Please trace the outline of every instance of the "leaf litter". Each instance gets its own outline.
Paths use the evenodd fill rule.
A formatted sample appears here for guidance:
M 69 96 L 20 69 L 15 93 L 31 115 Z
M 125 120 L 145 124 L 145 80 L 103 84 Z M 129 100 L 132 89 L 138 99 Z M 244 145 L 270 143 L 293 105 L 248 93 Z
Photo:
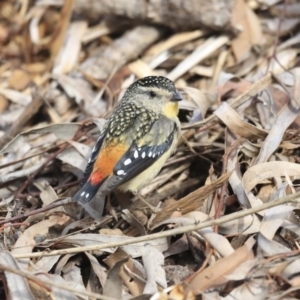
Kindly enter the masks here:
M 299 125 L 299 30 L 300 4 L 296 1 L 245 0 L 212 2 L 191 0 L 185 1 L 185 11 L 173 0 L 163 1 L 130 2 L 90 1 L 39 1 L 5 0 L 0 3 L 0 198 L 2 228 L 0 257 L 1 287 L 0 298 L 21 299 L 262 299 L 299 298 L 299 238 L 300 234 L 299 199 Z M 160 210 L 154 215 L 131 194 L 114 193 L 107 199 L 96 198 L 88 211 L 95 216 L 103 215 L 100 221 L 83 214 L 81 207 L 70 200 L 78 189 L 88 157 L 108 117 L 128 86 L 137 79 L 149 75 L 163 75 L 173 80 L 185 99 L 180 104 L 179 117 L 183 128 L 177 151 L 167 162 L 158 176 L 140 191 L 144 198 Z M 254 213 L 247 214 L 248 209 L 255 209 Z

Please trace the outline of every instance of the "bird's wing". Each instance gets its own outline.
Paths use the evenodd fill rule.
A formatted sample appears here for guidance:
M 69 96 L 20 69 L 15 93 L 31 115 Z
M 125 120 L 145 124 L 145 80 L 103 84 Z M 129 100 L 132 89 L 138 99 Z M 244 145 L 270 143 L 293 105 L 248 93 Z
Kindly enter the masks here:
M 177 139 L 178 130 L 176 124 L 169 122 L 166 123 L 164 119 L 160 119 L 155 121 L 149 132 L 138 140 L 133 142 L 128 150 L 124 154 L 116 164 L 113 171 L 113 175 L 105 181 L 105 190 L 112 190 L 127 182 L 145 170 L 161 157 L 164 153 L 168 151 L 172 144 L 175 136 L 175 134 Z

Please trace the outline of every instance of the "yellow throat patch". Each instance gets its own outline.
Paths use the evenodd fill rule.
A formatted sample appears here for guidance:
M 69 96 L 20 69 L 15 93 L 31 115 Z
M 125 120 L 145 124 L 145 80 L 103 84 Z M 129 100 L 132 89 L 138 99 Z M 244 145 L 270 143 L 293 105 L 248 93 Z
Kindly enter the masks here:
M 167 117 L 171 119 L 173 119 L 177 117 L 179 110 L 178 103 L 176 102 L 169 102 L 164 106 L 163 110 L 163 114 Z

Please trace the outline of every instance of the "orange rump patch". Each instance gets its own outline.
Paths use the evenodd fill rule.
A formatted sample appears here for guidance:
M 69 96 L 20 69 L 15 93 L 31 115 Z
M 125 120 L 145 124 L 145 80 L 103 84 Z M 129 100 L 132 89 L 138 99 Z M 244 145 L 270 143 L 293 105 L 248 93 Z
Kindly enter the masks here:
M 94 165 L 93 171 L 90 177 L 90 180 L 93 185 L 95 185 L 99 183 L 105 178 L 113 174 L 113 170 L 115 166 L 120 159 L 128 149 L 129 148 L 127 145 L 117 144 L 119 145 L 114 144 L 116 145 L 108 145 L 102 148 L 102 149 Z
M 98 171 L 96 171 L 91 174 L 89 179 L 92 185 L 96 185 L 100 183 L 104 178 L 102 174 Z

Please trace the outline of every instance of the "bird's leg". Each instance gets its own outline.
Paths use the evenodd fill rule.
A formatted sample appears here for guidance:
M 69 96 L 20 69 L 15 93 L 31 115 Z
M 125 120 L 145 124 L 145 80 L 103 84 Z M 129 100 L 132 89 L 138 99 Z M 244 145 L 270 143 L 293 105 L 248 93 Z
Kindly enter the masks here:
M 137 192 L 133 192 L 134 195 L 141 201 L 150 209 L 152 213 L 156 214 L 160 212 L 162 210 L 159 208 L 155 207 L 150 204 Z

